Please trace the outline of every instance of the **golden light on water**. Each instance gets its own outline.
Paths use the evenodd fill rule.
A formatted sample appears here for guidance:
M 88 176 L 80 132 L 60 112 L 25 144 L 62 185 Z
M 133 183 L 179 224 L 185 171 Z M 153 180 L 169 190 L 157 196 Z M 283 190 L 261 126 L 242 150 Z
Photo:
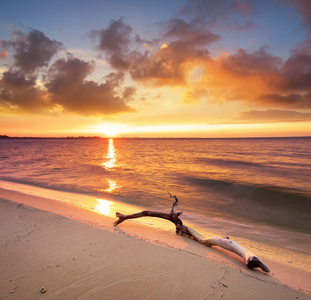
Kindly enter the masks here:
M 116 182 L 116 181 L 108 179 L 107 181 L 109 185 L 109 187 L 103 191 L 107 192 L 111 192 L 115 190 L 115 189 L 119 187 Z
M 107 170 L 109 170 L 115 167 L 116 165 L 115 151 L 113 141 L 113 139 L 109 139 L 108 150 L 106 157 L 106 161 L 102 163 L 102 166 Z
M 113 139 L 109 139 L 107 155 L 105 157 L 105 161 L 103 161 L 101 165 L 105 170 L 110 171 L 114 168 L 116 167 L 116 153 L 115 151 Z M 99 191 L 110 192 L 112 192 L 119 187 L 116 181 L 112 179 L 107 179 L 107 182 L 109 186 L 105 189 L 99 189 Z
M 111 214 L 111 213 L 113 202 L 103 199 L 97 199 L 95 200 L 99 202 L 98 203 L 95 207 L 95 211 L 102 214 L 106 216 L 109 216 L 114 217 Z

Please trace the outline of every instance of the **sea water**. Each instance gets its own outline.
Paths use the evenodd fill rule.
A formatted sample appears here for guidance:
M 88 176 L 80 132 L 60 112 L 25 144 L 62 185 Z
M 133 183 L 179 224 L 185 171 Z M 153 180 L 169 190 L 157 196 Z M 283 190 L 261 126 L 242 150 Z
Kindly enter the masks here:
M 107 198 L 133 205 L 149 210 L 169 212 L 173 201 L 169 196 L 168 192 L 179 198 L 178 210 L 183 211 L 182 220 L 207 234 L 212 233 L 230 235 L 309 254 L 311 250 L 311 137 L 306 137 L 294 138 L 197 139 L 177 139 L 125 138 L 103 139 L 98 138 L 40 139 L 4 138 L 0 139 L 0 186 L 5 187 L 5 183 L 19 184 L 48 191 L 71 192 L 79 195 L 72 201 L 83 207 L 84 195 L 103 201 Z M 110 202 L 101 202 L 104 206 Z

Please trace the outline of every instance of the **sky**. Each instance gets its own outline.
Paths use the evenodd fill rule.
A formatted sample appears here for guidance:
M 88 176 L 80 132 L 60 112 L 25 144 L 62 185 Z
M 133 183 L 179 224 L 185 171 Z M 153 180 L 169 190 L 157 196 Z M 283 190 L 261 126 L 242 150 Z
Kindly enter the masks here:
M 143 0 L 82 0 L 50 1 L 34 0 L 22 1 L 0 1 L 0 135 L 60 137 L 69 136 L 136 137 L 199 137 L 203 138 L 293 136 L 311 136 L 311 0 L 159 0 L 155 1 Z

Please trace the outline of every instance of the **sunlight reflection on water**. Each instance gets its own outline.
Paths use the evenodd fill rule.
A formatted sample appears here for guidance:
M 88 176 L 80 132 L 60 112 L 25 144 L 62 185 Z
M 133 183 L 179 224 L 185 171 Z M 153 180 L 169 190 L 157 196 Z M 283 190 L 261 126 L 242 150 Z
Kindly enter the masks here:
M 107 160 L 101 164 L 106 170 L 109 170 L 115 167 L 116 167 L 116 158 L 114 146 L 113 139 L 109 139 L 108 150 L 106 158 Z
M 106 216 L 114 217 L 114 213 L 112 212 L 112 208 L 113 202 L 107 200 L 101 199 L 97 199 L 95 200 L 99 202 L 98 203 L 95 207 L 95 211 L 96 211 Z
M 101 166 L 108 171 L 110 171 L 116 167 L 117 165 L 116 154 L 114 146 L 113 139 L 109 139 L 108 149 L 106 157 L 106 161 L 102 162 Z M 117 183 L 117 181 L 111 179 L 107 179 L 108 187 L 109 188 L 103 189 L 99 189 L 99 191 L 109 192 L 113 192 L 115 190 L 120 187 Z
M 107 181 L 109 185 L 109 187 L 103 191 L 107 192 L 111 192 L 118 188 L 120 186 L 118 186 L 116 181 L 108 179 Z

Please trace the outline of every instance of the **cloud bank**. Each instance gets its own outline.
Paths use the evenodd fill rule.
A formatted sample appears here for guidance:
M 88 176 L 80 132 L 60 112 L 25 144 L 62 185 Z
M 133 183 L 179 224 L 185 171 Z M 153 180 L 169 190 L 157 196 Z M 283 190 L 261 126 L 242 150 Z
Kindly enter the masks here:
M 94 62 L 86 62 L 76 58 L 70 57 L 67 59 L 58 59 L 50 68 L 48 73 L 45 77 L 45 85 L 49 94 L 51 104 L 59 105 L 65 110 L 71 112 L 82 113 L 86 115 L 103 114 L 112 114 L 134 111 L 125 103 L 135 91 L 135 89 L 127 88 L 123 91 L 123 97 L 117 95 L 124 77 L 123 73 L 112 73 L 106 76 L 104 83 L 99 83 L 92 81 L 88 81 L 85 79 L 94 69 Z
M 87 79 L 96 69 L 96 61 L 85 61 L 68 53 L 67 58 L 60 58 L 60 53 L 66 50 L 63 44 L 49 38 L 39 31 L 34 29 L 26 33 L 16 30 L 11 40 L 0 41 L 0 59 L 8 61 L 0 79 L 0 110 L 8 112 L 64 112 L 85 115 L 106 115 L 136 111 L 130 105 L 136 94 L 136 87 L 124 85 L 128 76 L 136 84 L 147 85 L 156 89 L 160 87 L 179 87 L 185 89 L 182 98 L 183 103 L 193 103 L 205 101 L 210 103 L 242 102 L 262 109 L 258 113 L 252 110 L 246 115 L 240 115 L 240 119 L 252 116 L 255 119 L 260 119 L 265 111 L 268 120 L 273 115 L 277 120 L 292 116 L 297 120 L 309 118 L 308 114 L 303 115 L 301 111 L 311 109 L 311 36 L 307 35 L 305 40 L 298 44 L 286 59 L 272 53 L 267 45 L 251 52 L 241 47 L 231 52 L 223 50 L 215 51 L 214 45 L 223 39 L 219 31 L 221 27 L 229 30 L 246 31 L 259 26 L 251 20 L 251 16 L 264 8 L 266 4 L 254 0 L 242 1 L 220 0 L 216 1 L 190 0 L 173 18 L 161 24 L 161 35 L 151 38 L 139 36 L 131 25 L 123 18 L 111 20 L 106 28 L 92 30 L 89 35 L 96 45 L 96 51 L 105 58 L 112 71 L 99 82 Z M 309 1 L 297 0 L 277 0 L 277 4 L 293 7 L 298 11 L 304 24 L 311 25 L 311 5 Z
M 296 111 L 282 110 L 274 110 L 270 110 L 260 111 L 256 110 L 252 110 L 244 112 L 239 113 L 238 116 L 232 119 L 232 123 L 263 123 L 270 122 L 268 123 L 283 122 L 294 122 L 311 121 L 311 113 L 301 113 Z
M 86 77 L 94 71 L 96 62 L 92 61 L 87 62 L 68 54 L 67 59 L 58 59 L 50 65 L 52 58 L 56 56 L 65 47 L 61 43 L 50 39 L 41 32 L 37 30 L 32 30 L 26 34 L 16 30 L 12 39 L 8 41 L 1 41 L 1 47 L 8 50 L 2 50 L 1 53 L 7 53 L 7 51 L 12 51 L 12 62 L 6 71 L 3 72 L 0 81 L 0 110 L 7 112 L 18 113 L 63 112 L 74 113 L 84 115 L 104 115 L 136 111 L 127 104 L 135 93 L 135 88 L 131 87 L 121 87 L 124 77 L 124 73 L 112 73 L 104 78 L 104 82 L 100 83 L 86 80 Z M 39 85 L 39 74 L 43 76 Z

